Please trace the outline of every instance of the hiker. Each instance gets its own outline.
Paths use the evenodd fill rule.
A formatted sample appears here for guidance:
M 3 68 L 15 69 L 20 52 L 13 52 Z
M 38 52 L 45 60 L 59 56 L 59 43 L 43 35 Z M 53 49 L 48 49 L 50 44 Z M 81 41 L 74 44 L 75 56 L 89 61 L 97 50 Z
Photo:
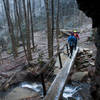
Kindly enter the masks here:
M 75 30 L 74 29 L 73 33 L 76 39 L 75 48 L 74 46 L 75 50 L 77 46 L 77 39 L 79 39 L 79 36 L 77 31 Z
M 74 48 L 76 43 L 76 39 L 73 33 L 70 33 L 72 34 L 68 37 L 68 41 L 70 49 L 71 56 L 70 57 L 71 59 L 73 52 L 73 48 Z

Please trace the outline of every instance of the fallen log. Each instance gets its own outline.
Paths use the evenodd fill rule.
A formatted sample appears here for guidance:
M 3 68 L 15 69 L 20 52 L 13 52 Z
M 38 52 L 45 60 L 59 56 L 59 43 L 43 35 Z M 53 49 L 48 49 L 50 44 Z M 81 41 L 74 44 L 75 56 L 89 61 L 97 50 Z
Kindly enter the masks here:
M 11 81 L 15 79 L 16 79 L 16 75 L 18 72 L 18 75 L 20 71 L 21 72 L 22 69 L 26 66 L 28 65 L 23 65 L 25 66 L 21 67 L 19 71 L 15 72 L 10 76 L 6 78 L 8 79 L 5 80 L 5 83 L 4 81 L 0 87 L 0 91 L 3 90 L 7 90 L 10 86 L 12 82 Z M 2 72 L 1 75 L 3 75 Z
M 9 78 L 9 75 L 5 74 L 7 73 L 2 72 L 1 71 L 0 76 L 7 78 Z
M 16 73 L 12 74 L 14 75 L 10 75 L 12 76 L 7 80 L 4 82 L 0 88 L 0 90 L 7 90 L 9 87 L 11 80 L 15 77 Z

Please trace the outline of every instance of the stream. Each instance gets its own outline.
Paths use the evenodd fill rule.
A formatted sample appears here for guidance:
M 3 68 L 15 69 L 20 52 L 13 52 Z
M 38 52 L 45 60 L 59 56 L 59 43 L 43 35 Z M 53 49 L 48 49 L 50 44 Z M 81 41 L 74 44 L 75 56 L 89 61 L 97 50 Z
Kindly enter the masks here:
M 0 100 L 20 100 L 20 99 L 29 97 L 33 96 L 37 94 L 41 97 L 43 97 L 43 92 L 42 85 L 39 83 L 23 82 L 21 83 L 17 86 L 15 86 L 17 87 L 13 86 L 6 92 L 0 92 Z M 91 100 L 90 97 L 89 88 L 90 90 L 90 85 L 86 83 L 71 82 L 73 83 L 71 84 L 67 84 L 64 89 L 62 97 L 62 100 Z
M 90 88 L 90 85 L 87 83 L 73 82 L 71 83 L 73 84 L 67 84 L 64 89 L 62 97 L 63 99 L 61 100 L 91 100 L 90 97 L 91 99 L 90 90 L 89 92 Z
M 0 100 L 19 100 L 23 98 L 32 97 L 37 96 L 35 95 L 40 95 L 38 96 L 43 97 L 43 92 L 42 85 L 39 83 L 24 82 L 23 82 L 21 83 L 20 84 L 16 86 L 12 86 L 8 91 L 4 92 L 0 92 Z

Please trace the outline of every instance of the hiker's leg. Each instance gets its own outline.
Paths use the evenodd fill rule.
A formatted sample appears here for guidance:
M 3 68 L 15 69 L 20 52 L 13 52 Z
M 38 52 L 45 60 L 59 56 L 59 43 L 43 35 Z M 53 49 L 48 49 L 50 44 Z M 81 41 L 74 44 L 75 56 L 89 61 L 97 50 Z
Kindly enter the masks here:
M 70 51 L 72 57 L 72 53 L 73 51 L 72 46 L 70 46 Z
M 77 40 L 76 38 L 75 46 L 75 50 L 76 50 L 77 44 Z
M 72 54 L 73 56 L 73 52 L 74 46 L 72 46 Z

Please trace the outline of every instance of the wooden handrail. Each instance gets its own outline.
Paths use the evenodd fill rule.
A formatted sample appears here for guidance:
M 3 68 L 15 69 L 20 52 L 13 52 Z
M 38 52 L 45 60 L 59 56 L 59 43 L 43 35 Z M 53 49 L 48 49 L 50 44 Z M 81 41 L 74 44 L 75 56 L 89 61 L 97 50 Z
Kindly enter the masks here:
M 60 50 L 51 58 L 50 59 L 43 67 L 40 71 L 37 72 L 37 75 L 39 75 L 43 73 L 44 73 L 48 66 L 53 60 L 53 58 L 54 60 L 56 56 L 57 57 L 61 52 L 62 54 L 62 51 L 67 44 L 64 44 L 62 48 L 60 48 Z

